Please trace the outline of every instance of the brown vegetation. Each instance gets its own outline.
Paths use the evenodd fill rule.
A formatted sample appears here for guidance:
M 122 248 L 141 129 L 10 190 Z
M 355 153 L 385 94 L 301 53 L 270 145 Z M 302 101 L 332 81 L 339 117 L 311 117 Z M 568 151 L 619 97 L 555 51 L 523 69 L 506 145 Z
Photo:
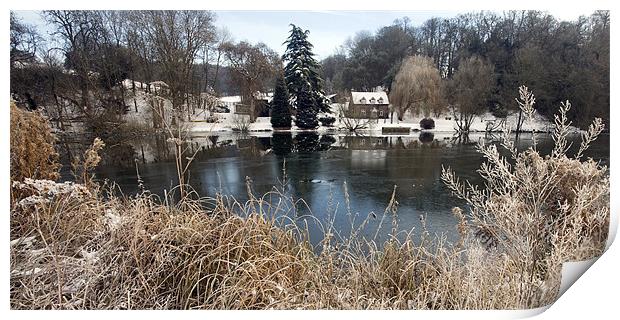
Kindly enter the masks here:
M 58 155 L 54 148 L 56 139 L 50 131 L 49 123 L 37 112 L 30 112 L 16 107 L 12 101 L 10 104 L 10 167 L 11 181 L 21 181 L 25 178 L 54 180 L 58 178 L 58 171 L 60 166 L 57 161 Z
M 426 118 L 433 114 L 439 114 L 442 110 L 441 96 L 440 92 L 441 82 L 440 74 L 430 58 L 416 55 L 416 56 L 407 57 L 403 62 L 398 73 L 396 74 L 390 95 L 390 102 L 397 107 L 398 118 L 402 120 L 405 112 L 410 109 L 413 114 L 418 114 L 422 113 Z

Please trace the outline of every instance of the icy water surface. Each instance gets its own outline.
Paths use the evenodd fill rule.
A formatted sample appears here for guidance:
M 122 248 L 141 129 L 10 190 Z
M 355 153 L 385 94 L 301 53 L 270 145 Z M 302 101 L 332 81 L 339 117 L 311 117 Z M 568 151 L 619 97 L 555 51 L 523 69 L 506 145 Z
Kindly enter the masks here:
M 337 230 L 348 234 L 352 217 L 359 223 L 370 215 L 369 224 L 361 233 L 369 239 L 378 234 L 378 240 L 385 240 L 392 227 L 392 217 L 387 215 L 378 233 L 379 224 L 396 185 L 397 216 L 398 230 L 414 230 L 418 235 L 421 230 L 421 215 L 425 215 L 427 229 L 432 234 L 443 234 L 454 240 L 455 222 L 450 210 L 455 206 L 464 206 L 463 202 L 452 196 L 440 179 L 442 166 L 451 167 L 460 178 L 476 183 L 482 182 L 476 172 L 483 160 L 474 147 L 476 142 L 496 143 L 497 137 L 482 134 L 470 135 L 468 139 L 453 139 L 450 134 L 415 133 L 409 136 L 355 136 L 306 133 L 288 134 L 263 133 L 259 136 L 228 134 L 192 137 L 190 146 L 191 152 L 197 151 L 196 157 L 190 167 L 190 184 L 202 196 L 214 196 L 217 192 L 233 196 L 240 201 L 248 200 L 247 185 L 249 181 L 254 195 L 258 197 L 278 186 L 281 190 L 284 177 L 286 192 L 296 199 L 303 198 L 310 210 L 300 203 L 287 214 L 297 222 L 316 221 L 325 224 L 332 219 Z M 154 193 L 159 194 L 177 184 L 177 176 L 172 145 L 163 137 L 153 137 L 107 148 L 104 155 L 104 162 L 98 169 L 97 178 L 116 182 L 126 195 L 137 192 L 136 162 L 145 187 Z M 586 154 L 605 165 L 609 163 L 609 135 L 602 135 Z M 548 134 L 537 134 L 538 148 L 543 154 L 549 154 L 554 142 Z M 532 140 L 532 134 L 521 134 L 515 142 L 520 149 L 530 147 Z M 310 227 L 312 237 L 319 238 L 318 226 Z M 580 143 L 579 136 L 572 136 L 574 150 Z M 310 214 L 314 219 L 299 218 Z M 349 197 L 345 196 L 345 184 Z

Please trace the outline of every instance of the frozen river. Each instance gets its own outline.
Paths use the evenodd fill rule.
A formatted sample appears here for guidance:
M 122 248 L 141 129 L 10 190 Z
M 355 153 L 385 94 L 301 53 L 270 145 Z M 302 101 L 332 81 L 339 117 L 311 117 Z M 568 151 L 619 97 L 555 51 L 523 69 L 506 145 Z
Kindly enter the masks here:
M 457 175 L 474 183 L 481 183 L 476 172 L 483 160 L 474 147 L 476 142 L 496 143 L 497 137 L 481 135 L 469 135 L 469 141 L 455 140 L 449 134 L 415 133 L 409 136 L 374 136 L 320 135 L 312 133 L 276 134 L 266 133 L 259 136 L 245 136 L 229 134 L 192 137 L 190 149 L 198 152 L 190 168 L 190 184 L 202 196 L 213 196 L 218 192 L 233 196 L 240 201 L 248 200 L 246 182 L 250 179 L 253 192 L 257 197 L 271 190 L 275 186 L 282 187 L 284 165 L 286 168 L 286 192 L 296 199 L 303 198 L 310 210 L 300 204 L 290 215 L 299 221 L 310 221 L 299 217 L 310 214 L 324 225 L 332 216 L 336 230 L 348 232 L 352 216 L 359 222 L 370 215 L 369 224 L 362 234 L 369 238 L 375 234 L 395 186 L 398 204 L 397 219 L 399 230 L 421 230 L 420 216 L 425 214 L 427 229 L 432 233 L 445 234 L 450 238 L 454 236 L 455 222 L 450 210 L 455 206 L 463 206 L 463 202 L 453 197 L 440 179 L 442 166 L 451 167 Z M 173 150 L 164 137 L 153 137 L 106 149 L 104 160 L 97 173 L 98 178 L 116 182 L 126 195 L 137 192 L 136 161 L 145 187 L 155 194 L 163 194 L 164 189 L 169 190 L 178 182 Z M 609 163 L 609 135 L 602 135 L 586 154 L 605 165 Z M 538 147 L 542 154 L 548 154 L 553 146 L 551 136 L 537 133 Z M 515 141 L 520 149 L 531 146 L 532 134 L 523 134 Z M 387 217 L 378 233 L 383 241 L 392 227 L 391 217 Z M 573 136 L 573 149 L 579 147 L 579 136 Z M 348 193 L 348 203 L 345 194 L 345 182 Z M 317 233 L 316 228 L 311 228 L 312 233 Z

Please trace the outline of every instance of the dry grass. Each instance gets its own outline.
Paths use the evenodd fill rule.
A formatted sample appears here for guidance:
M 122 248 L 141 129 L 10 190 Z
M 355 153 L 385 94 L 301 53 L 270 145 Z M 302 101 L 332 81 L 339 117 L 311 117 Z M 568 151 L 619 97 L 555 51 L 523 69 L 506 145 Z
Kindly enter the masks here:
M 429 237 L 422 240 L 422 245 L 415 245 L 411 236 L 400 242 L 395 236 L 380 249 L 374 242 L 357 239 L 329 239 L 336 234 L 328 231 L 327 240 L 315 248 L 307 241 L 303 231 L 292 226 L 284 229 L 275 217 L 291 207 L 283 203 L 266 211 L 263 200 L 254 198 L 246 203 L 230 202 L 219 196 L 213 210 L 191 209 L 165 206 L 152 196 L 144 195 L 131 199 L 114 198 L 104 201 L 93 193 L 76 191 L 57 194 L 40 202 L 25 200 L 15 206 L 13 215 L 22 215 L 20 229 L 24 234 L 11 246 L 11 306 L 17 309 L 189 309 L 259 309 L 272 308 L 283 309 L 450 308 L 511 308 L 519 282 L 515 277 L 499 283 L 495 270 L 503 270 L 508 276 L 517 274 L 515 267 L 498 253 L 487 251 L 472 238 L 465 249 L 442 244 L 431 245 Z M 34 193 L 36 188 L 21 184 Z M 274 189 L 271 198 L 280 194 Z
M 18 108 L 11 100 L 10 105 L 10 171 L 12 181 L 21 181 L 26 177 L 38 179 L 57 179 L 60 165 L 57 163 L 58 155 L 54 148 L 56 138 L 50 131 L 49 123 L 37 112 L 31 112 Z
M 397 199 L 393 196 L 379 222 L 392 221 L 391 238 L 382 244 L 353 234 L 342 235 L 329 224 L 324 226 L 324 239 L 315 248 L 308 239 L 307 231 L 286 221 L 300 202 L 284 195 L 281 186 L 262 196 L 254 196 L 248 184 L 249 200 L 242 203 L 221 194 L 215 198 L 191 200 L 189 196 L 175 202 L 145 193 L 130 198 L 117 196 L 93 185 L 63 184 L 28 179 L 14 184 L 29 197 L 12 199 L 11 224 L 11 308 L 19 309 L 391 309 L 517 309 L 538 307 L 553 302 L 558 294 L 562 262 L 599 256 L 604 248 L 609 216 L 609 186 L 606 171 L 593 162 L 567 158 L 562 151 L 544 159 L 533 149 L 521 153 L 511 149 L 517 163 L 512 166 L 498 154 L 495 146 L 479 146 L 488 160 L 479 171 L 487 182 L 483 189 L 460 184 L 448 169 L 443 178 L 456 194 L 470 202 L 466 212 L 456 207 L 452 212 L 460 221 L 454 230 L 460 234 L 460 241 L 453 245 L 432 237 L 425 231 L 418 235 L 397 233 Z M 351 223 L 357 230 L 366 226 L 365 220 Z M 562 131 L 561 127 L 556 135 L 561 149 Z M 592 140 L 596 129 L 584 140 Z

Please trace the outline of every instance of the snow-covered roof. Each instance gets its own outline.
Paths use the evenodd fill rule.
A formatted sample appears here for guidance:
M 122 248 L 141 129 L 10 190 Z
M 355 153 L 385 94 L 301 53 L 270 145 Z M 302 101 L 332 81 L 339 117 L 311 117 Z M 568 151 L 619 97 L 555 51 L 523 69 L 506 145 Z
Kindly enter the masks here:
M 240 103 L 241 101 L 241 96 L 237 95 L 238 96 L 227 96 L 221 97 L 218 99 L 222 102 L 235 103 Z
M 235 95 L 237 96 L 224 96 L 219 98 L 219 102 L 220 101 L 224 103 L 241 103 L 242 99 L 243 98 L 239 95 Z M 273 98 L 273 93 L 264 93 L 258 92 L 255 94 L 255 98 L 261 100 L 266 100 L 267 102 L 271 102 Z
M 258 92 L 256 93 L 255 94 L 255 98 L 261 100 L 266 100 L 267 102 L 271 102 L 273 98 L 273 92 L 261 93 L 263 92 Z
M 388 96 L 387 96 L 386 92 L 351 92 L 352 100 L 353 104 L 389 104 Z
M 166 87 L 170 87 L 163 81 L 157 80 L 159 81 L 154 81 L 150 82 L 151 85 L 155 86 Z

